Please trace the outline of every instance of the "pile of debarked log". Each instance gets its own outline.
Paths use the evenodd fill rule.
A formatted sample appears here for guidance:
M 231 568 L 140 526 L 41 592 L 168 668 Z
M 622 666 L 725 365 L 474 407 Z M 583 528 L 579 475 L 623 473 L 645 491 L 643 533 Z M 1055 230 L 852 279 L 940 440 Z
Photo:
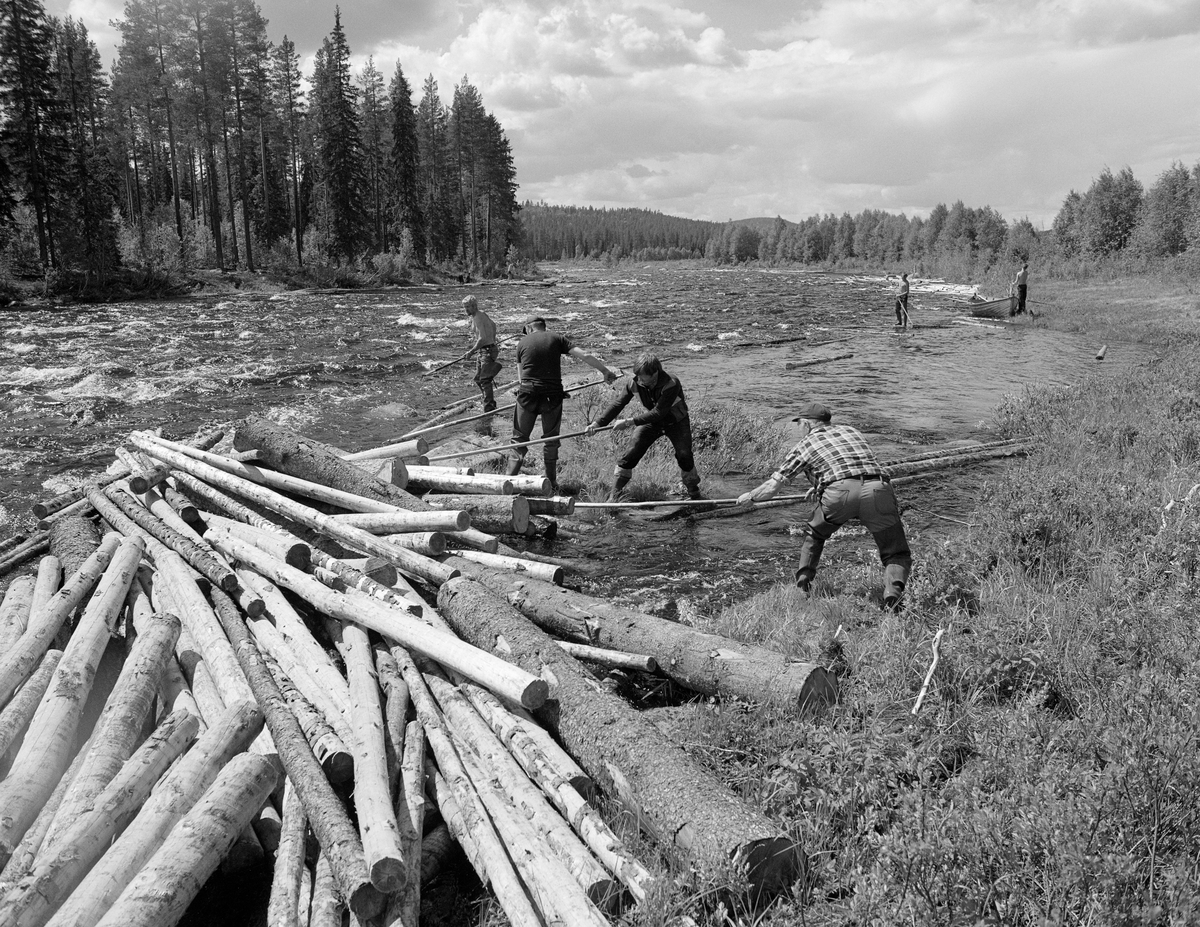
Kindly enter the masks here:
M 178 444 L 149 431 L 131 433 L 108 474 L 35 507 L 40 530 L 0 546 L 0 924 L 164 926 L 178 922 L 212 872 L 274 858 L 268 923 L 340 926 L 347 908 L 358 921 L 417 926 L 421 887 L 455 841 L 514 925 L 599 925 L 645 898 L 657 875 L 634 857 L 590 802 L 600 788 L 668 853 L 680 855 L 701 877 L 743 887 L 760 901 L 787 890 L 806 870 L 805 852 L 775 822 L 743 800 L 601 682 L 589 664 L 654 670 L 699 693 L 785 703 L 802 712 L 833 701 L 837 683 L 822 668 L 566 589 L 562 563 L 516 550 L 503 541 L 529 535 L 529 520 L 568 516 L 574 500 L 551 496 L 548 481 L 421 465 L 424 441 L 350 454 L 253 417 L 233 427 Z

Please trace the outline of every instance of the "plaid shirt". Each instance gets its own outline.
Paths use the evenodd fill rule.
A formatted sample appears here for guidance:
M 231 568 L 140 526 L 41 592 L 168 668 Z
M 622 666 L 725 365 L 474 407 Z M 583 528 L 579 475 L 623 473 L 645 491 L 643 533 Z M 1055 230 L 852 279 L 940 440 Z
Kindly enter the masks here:
M 794 446 L 777 472 L 785 479 L 789 480 L 802 471 L 819 492 L 829 484 L 845 478 L 861 476 L 887 476 L 887 471 L 881 466 L 861 433 L 850 425 L 815 425 L 809 434 Z

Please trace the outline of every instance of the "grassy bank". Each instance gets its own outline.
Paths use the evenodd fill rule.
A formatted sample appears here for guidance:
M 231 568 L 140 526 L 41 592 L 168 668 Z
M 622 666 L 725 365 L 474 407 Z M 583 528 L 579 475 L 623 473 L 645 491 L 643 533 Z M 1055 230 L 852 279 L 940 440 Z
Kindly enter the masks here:
M 741 922 L 768 925 L 821 924 L 1090 924 L 1167 925 L 1200 923 L 1200 644 L 1196 632 L 1200 571 L 1200 348 L 1195 293 L 1140 281 L 1094 285 L 1045 285 L 1034 292 L 1052 305 L 1044 324 L 1108 339 L 1161 343 L 1158 359 L 1120 379 L 1101 378 L 1008 400 L 996 413 L 1002 434 L 1032 438 L 1037 451 L 992 483 L 965 531 L 942 545 L 919 549 L 905 609 L 898 617 L 882 614 L 864 593 L 878 584 L 878 564 L 829 560 L 811 601 L 780 585 L 712 617 L 710 627 L 838 668 L 843 701 L 824 717 L 804 721 L 770 707 L 702 704 L 664 710 L 659 722 L 749 800 L 763 807 L 804 844 L 813 864 L 807 883 L 766 911 L 740 913 Z M 708 476 L 776 457 L 780 436 L 761 430 L 750 411 L 698 408 L 700 464 Z M 661 924 L 684 912 L 703 924 L 728 924 L 706 890 L 678 872 L 676 888 L 628 917 L 630 924 Z M 566 453 L 565 478 L 598 495 L 611 483 L 611 457 L 589 444 L 589 453 Z M 636 473 L 642 496 L 658 495 L 678 479 L 669 450 L 661 446 Z M 920 714 L 910 713 L 931 659 L 931 640 L 943 629 L 939 666 Z M 584 420 L 591 411 L 579 403 L 570 414 Z

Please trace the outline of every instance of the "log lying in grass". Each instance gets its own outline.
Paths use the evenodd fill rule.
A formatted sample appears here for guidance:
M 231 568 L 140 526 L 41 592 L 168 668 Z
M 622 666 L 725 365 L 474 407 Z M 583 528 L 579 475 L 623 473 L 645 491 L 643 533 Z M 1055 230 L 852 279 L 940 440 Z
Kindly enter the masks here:
M 254 703 L 244 702 L 230 707 L 210 725 L 208 729 L 157 786 L 124 832 L 82 880 L 50 922 L 55 927 L 94 927 L 144 864 L 157 850 L 175 825 L 214 781 L 219 771 L 235 756 L 243 751 L 262 729 L 262 714 Z
M 47 839 L 29 875 L 0 903 L 0 920 L 15 927 L 40 927 L 77 885 L 92 865 L 108 849 L 111 842 L 137 814 L 161 776 L 194 740 L 199 724 L 198 719 L 183 711 L 169 716 L 121 767 L 109 785 L 97 795 L 94 805 L 72 814 L 58 841 Z
M 651 673 L 657 671 L 657 662 L 652 656 L 627 653 L 561 640 L 557 644 L 563 651 L 579 660 L 613 668 Z
M 4 704 L 33 669 L 47 649 L 64 622 L 99 580 L 121 543 L 121 535 L 112 533 L 107 535 L 101 545 L 71 577 L 47 604 L 45 609 L 31 615 L 27 630 L 10 650 L 0 656 L 0 704 Z
M 462 569 L 547 631 L 569 640 L 613 650 L 652 655 L 662 673 L 685 687 L 707 695 L 727 695 L 761 702 L 772 701 L 809 711 L 837 701 L 836 679 L 818 665 L 790 661 L 777 652 L 668 621 L 546 583 L 467 565 Z
M 252 754 L 242 754 L 229 762 L 193 809 L 184 817 L 100 921 L 102 927 L 127 927 L 131 924 L 173 925 L 177 923 L 241 831 L 274 788 L 278 778 L 277 770 L 266 758 Z
M 573 515 L 575 508 L 575 496 L 551 496 L 545 497 L 531 496 L 528 498 L 530 515 L 555 516 L 564 516 Z
M 464 510 L 470 513 L 472 527 L 485 532 L 524 534 L 529 522 L 529 500 L 523 496 L 513 496 L 429 494 L 423 498 L 429 505 L 446 510 Z
M 705 872 L 721 875 L 731 866 L 744 871 L 754 895 L 769 898 L 787 890 L 807 866 L 804 853 L 777 825 L 747 805 L 617 697 L 606 693 L 578 663 L 561 651 L 553 641 L 499 597 L 471 579 L 459 578 L 441 586 L 438 599 L 441 613 L 461 636 L 490 648 L 504 646 L 510 659 L 527 668 L 535 667 L 555 680 L 554 698 L 537 713 L 569 751 L 610 794 L 617 796 L 662 843 L 679 847 Z
M 84 612 L 56 669 L 47 695 L 38 706 L 22 746 L 7 777 L 0 785 L 0 863 L 6 863 L 70 762 L 78 723 L 92 685 L 97 666 L 136 572 L 143 550 L 141 540 L 128 538 L 121 542 Z

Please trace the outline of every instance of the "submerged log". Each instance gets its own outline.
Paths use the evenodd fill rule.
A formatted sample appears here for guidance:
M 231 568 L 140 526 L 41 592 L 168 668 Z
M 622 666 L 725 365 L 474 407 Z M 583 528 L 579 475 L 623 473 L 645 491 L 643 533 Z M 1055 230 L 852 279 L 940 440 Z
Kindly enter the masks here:
M 434 507 L 446 510 L 464 510 L 470 513 L 472 527 L 485 532 L 523 534 L 528 527 L 530 511 L 529 500 L 523 496 L 515 496 L 428 494 L 424 500 Z
M 102 927 L 127 927 L 131 924 L 173 925 L 179 920 L 235 840 L 274 788 L 278 779 L 278 771 L 265 757 L 244 753 L 228 763 L 192 810 L 188 812 L 100 921 Z
M 759 701 L 771 701 L 810 710 L 835 702 L 837 695 L 836 679 L 816 664 L 794 662 L 775 651 L 701 631 L 533 579 L 524 579 L 496 571 L 468 566 L 462 569 L 547 631 L 572 641 L 610 649 L 653 656 L 661 672 L 685 687 L 707 695 L 727 695 Z
M 528 669 L 533 667 L 555 680 L 554 696 L 537 714 L 552 729 L 567 749 L 611 795 L 617 796 L 664 845 L 676 845 L 707 873 L 726 874 L 730 866 L 744 871 L 754 895 L 769 898 L 787 890 L 806 868 L 805 853 L 762 813 L 750 807 L 617 697 L 608 693 L 575 661 L 561 651 L 553 641 L 498 596 L 471 579 L 459 578 L 442 585 L 438 597 L 441 613 L 460 635 L 488 648 L 504 647 L 509 658 Z
M 243 751 L 262 729 L 262 714 L 253 703 L 243 702 L 229 708 L 208 729 L 156 787 L 133 821 L 82 880 L 50 922 L 55 927 L 94 927 L 144 864 L 157 850 L 177 822 L 189 811 L 230 759 Z

